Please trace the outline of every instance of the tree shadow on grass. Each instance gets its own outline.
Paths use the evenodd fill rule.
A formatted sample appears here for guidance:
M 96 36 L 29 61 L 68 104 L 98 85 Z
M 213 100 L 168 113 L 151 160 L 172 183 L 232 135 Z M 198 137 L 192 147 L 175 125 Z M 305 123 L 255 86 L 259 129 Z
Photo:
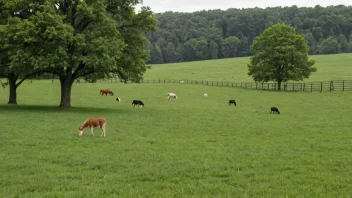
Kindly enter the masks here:
M 65 108 L 61 108 L 57 106 L 49 105 L 15 105 L 3 104 L 1 105 L 0 106 L 0 111 L 9 111 L 16 112 L 14 111 L 23 112 L 27 111 L 30 112 L 54 112 L 75 113 L 81 113 L 96 112 L 94 113 L 101 112 L 108 112 L 112 113 L 113 112 L 117 112 L 122 113 L 120 112 L 125 112 L 126 110 L 114 108 L 114 107 L 109 108 L 89 107 L 77 107 Z

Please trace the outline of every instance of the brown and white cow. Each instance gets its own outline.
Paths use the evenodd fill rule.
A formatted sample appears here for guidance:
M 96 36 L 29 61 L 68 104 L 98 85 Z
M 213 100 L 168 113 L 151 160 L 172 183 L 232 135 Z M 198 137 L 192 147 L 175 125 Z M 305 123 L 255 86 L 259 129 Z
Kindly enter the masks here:
M 107 120 L 104 118 L 88 118 L 88 119 L 84 121 L 84 122 L 79 128 L 79 135 L 80 137 L 83 133 L 83 130 L 88 127 L 90 128 L 91 132 L 91 133 L 94 137 L 94 134 L 93 129 L 97 127 L 101 128 L 102 130 L 102 134 L 100 135 L 106 137 L 106 126 Z

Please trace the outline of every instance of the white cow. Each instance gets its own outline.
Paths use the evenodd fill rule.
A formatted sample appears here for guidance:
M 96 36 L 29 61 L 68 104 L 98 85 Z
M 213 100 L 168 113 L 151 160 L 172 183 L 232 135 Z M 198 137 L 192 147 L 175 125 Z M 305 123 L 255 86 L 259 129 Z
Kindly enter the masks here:
M 203 94 L 204 98 L 208 98 L 208 94 L 206 93 L 204 93 L 204 96 Z
M 174 98 L 176 102 L 178 100 L 178 96 L 174 93 L 168 93 L 168 100 L 170 100 L 170 98 Z

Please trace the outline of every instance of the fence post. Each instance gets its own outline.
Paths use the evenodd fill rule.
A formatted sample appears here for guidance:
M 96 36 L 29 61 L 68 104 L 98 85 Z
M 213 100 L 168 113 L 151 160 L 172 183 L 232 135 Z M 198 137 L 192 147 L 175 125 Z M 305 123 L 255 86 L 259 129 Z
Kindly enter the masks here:
M 311 83 L 311 93 L 312 91 L 312 84 L 314 83 Z
M 343 87 L 342 85 L 343 89 L 342 89 L 344 92 L 344 79 L 343 82 Z
M 321 91 L 319 92 L 322 92 L 323 88 L 323 82 L 321 82 Z
M 330 93 L 332 90 L 332 83 L 330 81 Z

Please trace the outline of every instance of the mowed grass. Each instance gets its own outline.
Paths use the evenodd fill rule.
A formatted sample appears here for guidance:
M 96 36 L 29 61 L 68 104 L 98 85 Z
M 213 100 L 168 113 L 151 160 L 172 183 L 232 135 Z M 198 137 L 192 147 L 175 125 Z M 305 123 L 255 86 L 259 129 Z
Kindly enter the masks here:
M 153 64 L 151 69 L 146 71 L 145 78 L 147 80 L 156 80 L 160 79 L 173 80 L 199 80 L 220 81 L 243 82 L 251 82 L 253 81 L 251 77 L 247 75 L 248 71 L 247 65 L 249 62 L 249 57 L 242 57 L 240 58 L 236 58 L 213 60 L 189 62 L 166 64 Z M 333 80 L 352 80 L 352 53 L 346 53 L 348 54 L 320 55 L 309 56 L 309 59 L 312 59 L 316 61 L 315 66 L 318 70 L 312 74 L 309 79 L 303 80 L 306 82 L 317 82 Z
M 18 105 L 6 105 L 8 90 L 0 90 L 0 123 L 1 127 L 0 140 L 0 197 L 254 197 L 349 197 L 352 193 L 352 165 L 351 128 L 352 94 L 348 92 L 299 93 L 273 92 L 194 85 L 166 84 L 74 84 L 72 99 L 73 109 L 60 109 L 56 107 L 59 102 L 59 84 L 48 81 L 36 81 L 32 84 L 26 81 L 18 90 Z M 95 137 L 90 136 L 87 128 L 82 137 L 78 137 L 78 128 L 87 117 L 107 117 L 107 137 L 100 137 L 101 131 L 95 128 Z M 100 96 L 98 92 L 102 87 L 114 90 L 116 96 Z M 176 92 L 179 96 L 179 102 L 167 101 L 167 92 Z M 136 108 L 131 105 L 132 99 L 139 99 L 145 102 L 145 108 Z M 270 106 L 277 106 L 282 115 L 270 115 Z M 236 99 L 238 106 L 227 106 L 228 99 Z M 118 96 L 123 100 L 119 104 L 114 101 Z M 204 91 L 210 95 L 208 99 L 203 98 Z

